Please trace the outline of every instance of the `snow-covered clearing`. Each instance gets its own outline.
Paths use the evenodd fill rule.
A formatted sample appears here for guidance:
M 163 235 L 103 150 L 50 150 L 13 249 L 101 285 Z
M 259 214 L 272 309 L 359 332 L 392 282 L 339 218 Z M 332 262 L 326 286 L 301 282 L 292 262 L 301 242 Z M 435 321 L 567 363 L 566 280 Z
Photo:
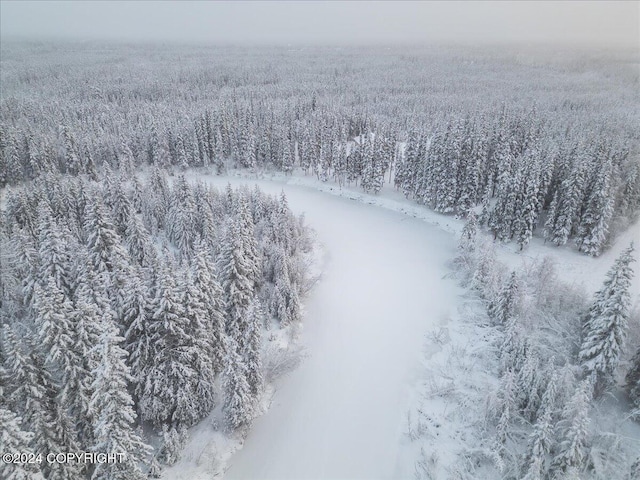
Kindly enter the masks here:
M 225 479 L 408 478 L 414 475 L 414 458 L 401 446 L 407 443 L 407 413 L 416 402 L 414 388 L 424 373 L 423 361 L 425 337 L 431 331 L 446 335 L 472 331 L 469 327 L 457 328 L 458 309 L 465 304 L 462 290 L 449 275 L 462 221 L 434 213 L 405 199 L 389 189 L 376 197 L 303 177 L 276 177 L 268 179 L 204 176 L 193 174 L 190 178 L 208 181 L 219 187 L 226 185 L 257 184 L 268 193 L 285 192 L 293 211 L 305 214 L 307 221 L 316 231 L 326 253 L 323 277 L 305 301 L 306 314 L 301 339 L 308 356 L 300 367 L 277 383 L 268 413 L 256 419 L 241 449 L 230 457 Z M 591 293 L 600 285 L 617 252 L 632 240 L 639 244 L 640 231 L 633 227 L 616 242 L 613 249 L 595 260 L 568 249 L 549 248 L 536 238 L 524 253 L 517 252 L 513 245 L 499 246 L 499 259 L 514 266 L 542 255 L 551 255 L 560 263 L 560 277 L 580 283 Z M 207 427 L 198 426 L 193 430 L 182 460 L 165 472 L 164 478 L 212 478 L 214 474 L 197 460 L 208 443 Z M 632 297 L 637 301 L 637 275 Z M 449 442 L 443 438 L 442 450 L 447 452 Z M 455 432 L 450 428 L 445 437 L 454 438 Z M 229 452 L 217 451 L 218 456 L 227 457 Z

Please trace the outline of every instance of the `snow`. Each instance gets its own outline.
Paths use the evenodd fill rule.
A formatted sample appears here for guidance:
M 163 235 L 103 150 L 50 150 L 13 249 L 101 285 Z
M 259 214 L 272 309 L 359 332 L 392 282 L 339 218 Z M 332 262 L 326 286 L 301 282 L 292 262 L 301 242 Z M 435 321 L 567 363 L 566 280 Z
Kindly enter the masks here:
M 293 212 L 304 213 L 327 253 L 322 278 L 304 301 L 306 313 L 301 337 L 307 356 L 299 368 L 277 382 L 268 413 L 256 419 L 241 449 L 238 440 L 225 444 L 210 427 L 196 426 L 182 460 L 166 472 L 163 478 L 211 478 L 219 474 L 229 457 L 225 479 L 405 478 L 414 476 L 414 463 L 401 445 L 406 444 L 407 414 L 416 404 L 414 386 L 423 380 L 425 370 L 423 352 L 425 334 L 445 328 L 447 335 L 456 332 L 456 337 L 473 331 L 471 327 L 458 325 L 458 309 L 464 306 L 463 291 L 448 274 L 463 221 L 435 213 L 406 199 L 387 186 L 379 197 L 305 177 L 288 177 L 278 174 L 266 179 L 204 176 L 193 173 L 190 178 L 208 181 L 217 186 L 253 184 L 270 193 L 285 192 Z M 619 237 L 613 248 L 594 260 L 569 248 L 550 247 L 537 238 L 521 253 L 516 245 L 499 245 L 498 259 L 514 267 L 548 254 L 559 263 L 559 277 L 582 285 L 591 293 L 599 288 L 616 255 L 632 240 L 640 247 L 640 231 L 637 224 Z M 219 456 L 215 470 L 199 468 L 193 453 L 202 458 L 208 444 L 214 446 Z M 439 448 L 446 455 L 457 434 L 452 425 Z M 448 358 L 452 355 L 431 342 L 437 358 Z M 637 300 L 639 274 L 635 276 L 632 297 Z M 455 343 L 474 345 L 457 337 Z
M 619 254 L 633 242 L 635 246 L 635 258 L 640 260 L 640 220 L 633 224 L 616 238 L 613 245 L 596 259 L 579 252 L 570 246 L 560 247 L 544 243 L 543 239 L 534 237 L 524 251 L 519 251 L 519 247 L 515 242 L 509 243 L 496 242 L 498 259 L 515 269 L 526 263 L 530 263 L 545 256 L 553 258 L 560 267 L 558 274 L 561 279 L 584 287 L 590 294 L 600 288 L 607 272 Z M 310 177 L 292 177 L 288 183 L 307 186 L 334 195 L 341 196 L 418 218 L 454 235 L 457 242 L 465 221 L 437 213 L 406 198 L 392 186 L 386 185 L 379 195 L 369 195 L 355 188 L 340 188 L 332 183 L 324 183 Z M 633 280 L 631 289 L 633 302 L 638 302 L 640 293 L 640 264 L 636 262 L 633 266 L 636 273 Z
M 419 372 L 422 338 L 429 326 L 441 322 L 455 306 L 459 289 L 453 280 L 444 278 L 448 260 L 455 252 L 454 236 L 419 220 L 384 209 L 373 208 L 351 200 L 327 195 L 307 187 L 271 182 L 211 177 L 210 181 L 221 187 L 226 184 L 255 183 L 270 194 L 285 190 L 291 209 L 304 214 L 327 252 L 322 278 L 305 301 L 306 314 L 301 338 L 307 357 L 300 367 L 279 382 L 269 412 L 256 420 L 242 447 L 231 459 L 225 478 L 391 478 L 406 477 L 414 467 L 396 463 L 412 383 Z M 170 472 L 182 471 L 188 462 L 179 462 Z M 202 471 L 201 477 L 191 474 L 190 478 L 210 478 L 212 474 Z M 167 472 L 163 478 L 185 478 L 171 475 Z M 206 441 L 197 435 L 199 445 Z

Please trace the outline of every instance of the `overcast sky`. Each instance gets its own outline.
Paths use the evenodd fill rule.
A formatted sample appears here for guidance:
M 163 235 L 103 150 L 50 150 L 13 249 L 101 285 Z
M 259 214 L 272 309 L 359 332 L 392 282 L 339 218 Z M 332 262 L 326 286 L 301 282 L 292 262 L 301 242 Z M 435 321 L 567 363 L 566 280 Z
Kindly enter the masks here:
M 640 1 L 569 2 L 461 2 L 340 2 L 336 1 L 314 2 L 243 2 L 95 1 L 0 1 L 0 34 L 2 38 L 17 37 L 32 37 L 99 38 L 133 40 L 201 41 L 221 43 L 284 44 L 378 44 L 448 42 L 474 43 L 517 42 L 543 42 L 577 44 L 639 46 Z

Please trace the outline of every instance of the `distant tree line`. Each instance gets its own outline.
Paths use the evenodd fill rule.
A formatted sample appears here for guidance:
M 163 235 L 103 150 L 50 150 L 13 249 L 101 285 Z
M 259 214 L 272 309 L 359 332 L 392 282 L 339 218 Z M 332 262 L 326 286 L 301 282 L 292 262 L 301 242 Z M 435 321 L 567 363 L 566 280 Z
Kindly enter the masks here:
M 442 213 L 466 216 L 471 209 L 483 210 L 480 220 L 500 241 L 516 241 L 523 249 L 536 231 L 555 246 L 573 241 L 581 252 L 599 256 L 613 235 L 634 220 L 640 207 L 640 170 L 638 138 L 632 127 L 633 107 L 623 98 L 634 98 L 623 63 L 590 61 L 593 77 L 581 77 L 582 64 L 547 65 L 547 69 L 519 64 L 506 54 L 413 50 L 383 54 L 374 50 L 336 52 L 323 50 L 307 54 L 277 50 L 262 52 L 250 50 L 243 67 L 238 69 L 235 49 L 169 49 L 163 54 L 152 48 L 58 46 L 47 52 L 37 45 L 19 44 L 5 47 L 0 129 L 0 187 L 51 172 L 94 175 L 105 165 L 128 173 L 143 165 L 180 168 L 209 167 L 219 172 L 228 167 L 271 168 L 290 173 L 295 169 L 327 181 L 361 186 L 367 192 L 378 193 L 388 180 L 409 197 Z M 28 70 L 13 59 L 21 53 L 32 59 Z M 596 88 L 603 93 L 588 97 L 581 93 Z M 96 64 L 94 74 L 78 66 Z M 525 78 L 536 73 L 536 85 Z M 50 60 L 60 58 L 60 65 L 52 66 Z

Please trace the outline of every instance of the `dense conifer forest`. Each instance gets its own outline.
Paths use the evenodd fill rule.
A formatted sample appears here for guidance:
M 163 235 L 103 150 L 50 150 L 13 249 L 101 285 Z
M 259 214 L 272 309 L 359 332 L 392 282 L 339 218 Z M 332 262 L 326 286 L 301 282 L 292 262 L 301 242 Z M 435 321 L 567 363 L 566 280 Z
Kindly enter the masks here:
M 2 219 L 0 285 L 0 317 L 2 321 L 2 411 L 10 447 L 21 451 L 44 452 L 104 451 L 127 454 L 127 463 L 100 465 L 88 472 L 83 466 L 42 462 L 44 478 L 144 478 L 143 471 L 156 471 L 158 462 L 171 464 L 177 459 L 187 428 L 207 417 L 219 401 L 224 403 L 225 427 L 231 431 L 248 426 L 263 385 L 263 331 L 295 324 L 300 321 L 300 297 L 306 287 L 305 254 L 311 247 L 310 235 L 301 220 L 290 213 L 285 195 L 275 199 L 255 189 L 217 191 L 200 183 L 193 186 L 181 176 L 168 181 L 168 176 L 155 167 L 147 181 L 112 174 L 107 168 L 100 183 L 83 176 L 70 177 L 47 172 L 9 195 Z M 153 456 L 139 429 L 140 421 L 148 422 L 164 440 Z M 13 478 L 10 465 L 1 467 L 8 478 Z
M 47 172 L 90 173 L 104 164 L 127 172 L 139 166 L 213 167 L 220 172 L 229 166 L 257 169 L 273 168 L 290 173 L 295 167 L 320 179 L 359 185 L 367 192 L 379 192 L 385 181 L 390 181 L 407 196 L 440 212 L 465 216 L 474 206 L 482 205 L 480 222 L 502 241 L 516 241 L 524 249 L 535 232 L 556 245 L 574 243 L 583 253 L 599 256 L 614 234 L 628 225 L 640 206 L 640 169 L 638 161 L 638 96 L 630 54 L 598 55 L 587 52 L 557 53 L 551 59 L 533 51 L 523 52 L 414 48 L 385 50 L 313 48 L 250 49 L 89 44 L 34 44 L 3 44 L 0 185 L 15 184 Z M 22 57 L 29 56 L 28 67 L 21 64 Z
M 180 460 L 192 428 L 217 411 L 215 430 L 242 440 L 263 408 L 264 395 L 272 380 L 298 360 L 272 357 L 267 344 L 283 336 L 294 342 L 303 317 L 303 298 L 310 288 L 310 264 L 316 248 L 311 228 L 290 209 L 287 194 L 269 195 L 257 187 L 213 188 L 211 178 L 231 174 L 297 176 L 382 197 L 394 188 L 411 203 L 465 223 L 457 253 L 450 266 L 474 303 L 466 322 L 482 330 L 477 351 L 459 358 L 462 363 L 481 357 L 482 372 L 465 367 L 441 389 L 424 395 L 451 401 L 450 421 L 473 414 L 459 443 L 478 441 L 476 447 L 458 450 L 446 477 L 437 455 L 422 449 L 415 468 L 415 478 L 593 479 L 636 478 L 640 470 L 634 426 L 640 411 L 640 324 L 632 284 L 638 245 L 608 251 L 636 223 L 640 206 L 640 93 L 632 53 L 487 49 L 442 47 L 368 48 L 247 48 L 84 42 L 1 42 L 0 51 L 0 423 L 3 449 L 12 452 L 106 452 L 127 454 L 119 463 L 0 463 L 0 477 L 14 479 L 131 479 L 155 476 Z M 519 252 L 527 253 L 535 236 L 547 249 L 563 249 L 595 263 L 607 252 L 618 255 L 594 296 L 557 279 L 558 264 L 540 258 L 518 270 L 501 263 L 495 246 L 514 241 Z M 421 409 L 407 427 L 411 441 L 429 443 L 433 414 Z M 434 333 L 439 349 L 447 342 Z

